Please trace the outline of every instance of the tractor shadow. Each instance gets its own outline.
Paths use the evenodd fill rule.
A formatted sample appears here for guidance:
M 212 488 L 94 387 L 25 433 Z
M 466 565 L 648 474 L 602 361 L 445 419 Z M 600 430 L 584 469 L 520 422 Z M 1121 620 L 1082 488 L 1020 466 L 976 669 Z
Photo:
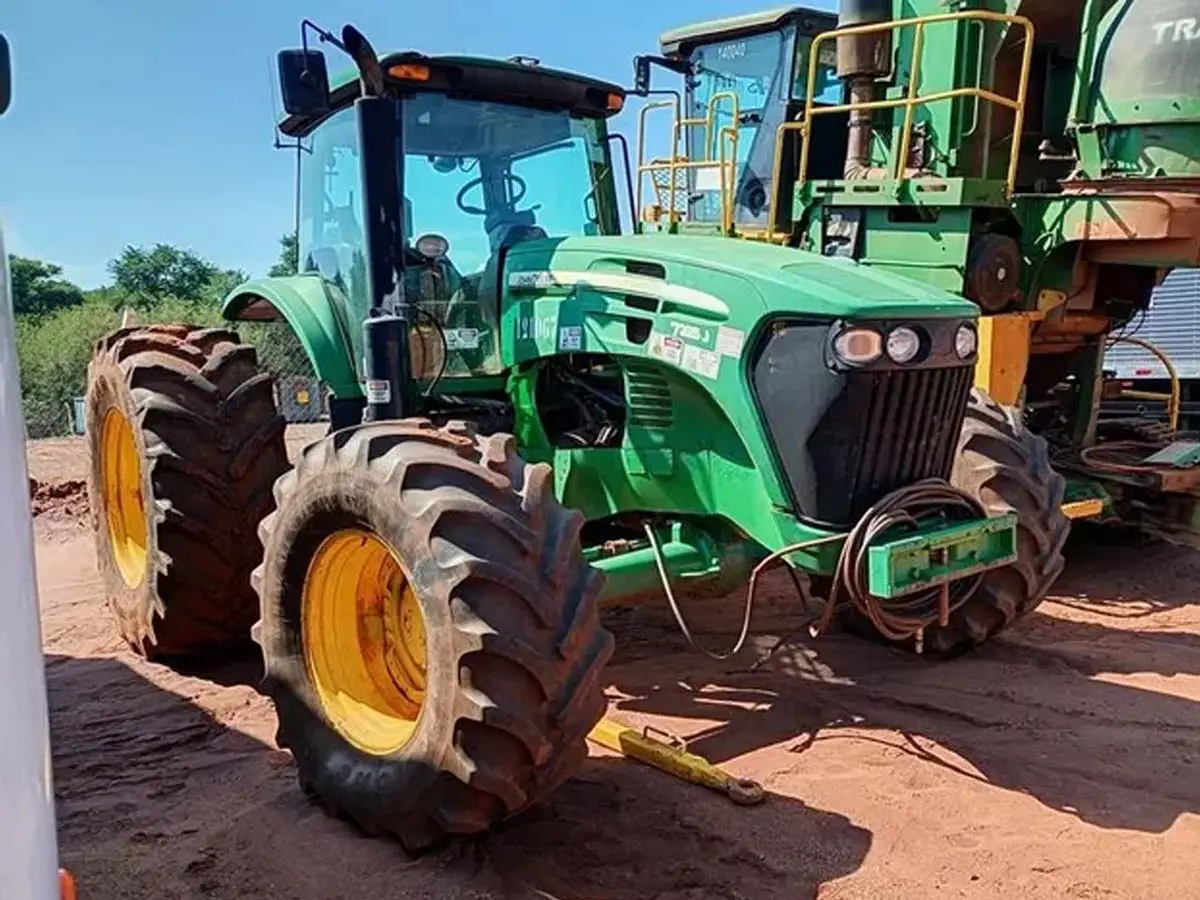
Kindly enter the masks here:
M 181 676 L 202 679 L 223 687 L 247 686 L 258 690 L 264 674 L 261 650 L 251 642 L 215 653 L 211 652 L 193 657 L 179 657 L 163 660 L 162 664 Z
M 1121 604 L 1144 603 L 1153 612 L 1172 612 L 1200 599 L 1183 593 L 1149 591 L 1121 575 L 1123 559 L 1108 551 L 1103 575 L 1091 576 L 1098 587 L 1084 598 L 1066 592 L 1086 582 L 1087 572 L 1068 573 L 1054 593 L 1091 612 L 1094 621 L 1071 620 L 1039 612 L 975 652 L 951 661 L 933 662 L 843 634 L 793 640 L 760 670 L 748 672 L 754 652 L 728 664 L 712 663 L 690 650 L 666 623 L 650 628 L 623 609 L 608 617 L 620 649 L 608 676 L 618 718 L 663 720 L 698 753 L 718 765 L 773 746 L 800 757 L 823 741 L 878 742 L 961 776 L 1034 797 L 1046 806 L 1099 827 L 1162 834 L 1183 814 L 1200 812 L 1200 703 L 1164 692 L 1191 686 L 1164 686 L 1161 676 L 1200 675 L 1200 635 L 1131 629 L 1137 619 Z M 721 637 L 707 636 L 711 647 L 729 642 L 729 627 Z M 727 600 L 735 608 L 728 618 L 740 617 L 740 596 Z M 759 639 L 759 654 L 774 644 L 773 636 Z M 1109 678 L 1113 674 L 1127 676 L 1121 684 Z M 1145 548 L 1138 567 L 1146 573 Z
M 487 840 L 486 857 L 514 897 L 550 897 L 554 900 L 597 900 L 607 898 L 718 897 L 794 898 L 815 896 L 821 885 L 858 871 L 872 845 L 871 831 L 852 823 L 846 816 L 812 807 L 795 798 L 772 793 L 757 807 L 734 806 L 727 798 L 638 763 L 612 757 L 591 758 L 582 773 L 558 790 L 543 808 L 502 829 Z M 522 894 L 522 885 L 545 892 Z
M 123 653 L 115 657 L 45 656 L 60 855 L 89 900 L 147 900 L 163 898 L 339 897 L 457 897 L 576 900 L 673 896 L 727 896 L 753 888 L 749 895 L 767 898 L 811 895 L 818 884 L 857 871 L 871 846 L 871 833 L 840 816 L 779 795 L 752 809 L 733 807 L 726 799 L 633 762 L 613 757 L 594 758 L 544 804 L 482 838 L 451 841 L 419 857 L 409 857 L 393 840 L 367 838 L 351 825 L 330 817 L 300 790 L 291 756 L 273 747 L 274 716 L 269 702 L 255 691 L 255 667 L 244 660 L 225 661 L 228 688 L 212 681 L 212 667 L 186 675 Z

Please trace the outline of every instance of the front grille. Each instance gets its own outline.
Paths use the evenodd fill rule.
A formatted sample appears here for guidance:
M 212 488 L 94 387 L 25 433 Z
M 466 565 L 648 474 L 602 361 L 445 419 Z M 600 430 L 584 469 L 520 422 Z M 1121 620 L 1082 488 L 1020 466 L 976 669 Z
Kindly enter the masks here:
M 855 372 L 847 375 L 844 389 L 831 403 L 807 441 L 815 479 L 815 518 L 845 526 L 857 521 L 870 506 L 891 491 L 924 478 L 948 478 L 973 379 L 973 366 L 944 368 Z

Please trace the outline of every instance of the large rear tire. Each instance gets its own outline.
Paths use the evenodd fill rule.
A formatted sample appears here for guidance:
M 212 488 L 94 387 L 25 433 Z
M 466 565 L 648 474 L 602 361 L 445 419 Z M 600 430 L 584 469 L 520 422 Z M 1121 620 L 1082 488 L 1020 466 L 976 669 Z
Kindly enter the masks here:
M 448 835 L 476 834 L 543 799 L 578 769 L 586 755 L 586 735 L 606 711 L 599 673 L 612 652 L 613 638 L 599 623 L 598 598 L 603 576 L 583 559 L 580 544 L 581 515 L 557 504 L 550 467 L 522 462 L 509 435 L 478 436 L 462 422 L 436 428 L 426 420 L 402 420 L 344 429 L 307 448 L 296 469 L 282 477 L 275 488 L 279 508 L 261 524 L 265 560 L 253 579 L 261 599 L 262 619 L 256 631 L 266 667 L 265 689 L 276 703 L 279 745 L 292 750 L 302 785 L 331 811 L 371 834 L 393 834 L 411 852 L 422 851 Z
M 199 654 L 247 644 L 258 606 L 248 576 L 262 556 L 255 525 L 273 508 L 272 484 L 288 468 L 283 421 L 276 408 L 272 377 L 258 369 L 256 351 L 231 330 L 177 325 L 122 328 L 97 341 L 87 377 L 86 426 L 90 456 L 89 494 L 100 573 L 121 635 L 136 652 L 155 659 Z
M 1002 407 L 977 388 L 972 391 L 958 442 L 950 483 L 979 501 L 988 515 L 1017 514 L 1017 559 L 1011 564 L 987 571 L 974 595 L 952 612 L 947 626 L 931 625 L 924 630 L 923 652 L 931 656 L 952 657 L 976 647 L 1035 610 L 1064 568 L 1063 550 L 1071 523 L 1061 510 L 1066 480 L 1051 467 L 1046 441 L 1026 428 L 1017 409 Z M 844 620 L 847 629 L 876 638 L 880 637 L 867 617 L 852 611 Z

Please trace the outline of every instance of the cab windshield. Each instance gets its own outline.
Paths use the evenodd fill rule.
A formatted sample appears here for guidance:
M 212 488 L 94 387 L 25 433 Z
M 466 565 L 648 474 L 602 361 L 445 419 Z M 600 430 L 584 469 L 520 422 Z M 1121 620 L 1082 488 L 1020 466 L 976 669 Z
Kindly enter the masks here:
M 418 93 L 396 103 L 403 136 L 402 174 L 407 296 L 422 309 L 417 345 L 437 344 L 429 350 L 439 377 L 499 373 L 499 264 L 502 253 L 518 243 L 579 235 L 619 233 L 615 185 L 604 121 L 573 116 L 567 111 L 537 109 L 495 102 L 453 99 L 439 93 Z M 342 296 L 350 312 L 352 339 L 359 340 L 357 324 L 367 317 L 368 308 L 358 135 L 352 107 L 336 113 L 313 132 L 308 152 L 301 154 L 300 271 L 319 272 Z
M 574 117 L 567 112 L 539 110 L 500 103 L 449 99 L 443 94 L 418 94 L 404 102 L 404 185 L 410 240 L 429 233 L 442 236 L 450 243 L 448 257 L 462 274 L 482 271 L 504 241 L 513 239 L 512 229 L 523 228 L 522 238 L 541 233 L 553 237 L 617 232 L 618 228 L 608 147 L 601 121 Z
M 745 226 L 766 227 L 773 192 L 772 185 L 775 135 L 786 116 L 802 107 L 807 91 L 809 36 L 797 37 L 795 26 L 695 48 L 690 55 L 695 69 L 686 86 L 687 117 L 700 120 L 713 113 L 712 128 L 697 124 L 687 130 L 690 159 L 720 160 L 720 134 L 727 128 L 736 129 L 734 223 Z M 719 169 L 714 166 L 693 171 L 689 218 L 695 221 L 719 222 L 721 213 Z M 813 98 L 820 105 L 840 102 L 841 83 L 836 77 L 833 41 L 822 46 Z

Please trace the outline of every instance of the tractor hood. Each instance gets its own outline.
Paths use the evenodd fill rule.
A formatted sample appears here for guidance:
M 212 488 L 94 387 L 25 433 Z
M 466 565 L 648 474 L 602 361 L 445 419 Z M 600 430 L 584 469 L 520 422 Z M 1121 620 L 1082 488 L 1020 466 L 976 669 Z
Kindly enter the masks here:
M 505 256 L 502 289 L 504 367 L 516 373 L 535 373 L 548 356 L 601 356 L 616 360 L 624 372 L 630 423 L 629 445 L 639 472 L 655 474 L 652 484 L 683 470 L 673 456 L 684 445 L 780 478 L 775 488 L 747 503 L 757 511 L 789 506 L 814 521 L 847 528 L 887 490 L 929 477 L 945 478 L 974 376 L 975 351 L 959 349 L 959 337 L 979 315 L 977 305 L 931 286 L 855 263 L 748 240 L 686 235 L 638 235 L 535 240 L 513 246 Z M 594 483 L 555 463 L 570 503 L 587 505 Z M 901 358 L 885 348 L 902 328 L 918 340 L 918 350 Z M 861 334 L 864 350 L 838 349 L 840 335 Z M 712 472 L 712 487 L 732 477 L 736 464 Z M 663 497 L 649 493 L 639 502 L 656 509 Z M 863 457 L 862 447 L 890 448 Z M 669 426 L 670 437 L 646 436 Z
M 509 286 L 533 285 L 538 277 L 577 282 L 590 276 L 597 282 L 629 277 L 644 283 L 649 278 L 660 280 L 663 299 L 728 307 L 720 319 L 734 310 L 738 320 L 774 313 L 795 313 L 835 319 L 976 318 L 979 308 L 963 298 L 920 282 L 839 258 L 831 258 L 776 245 L 718 237 L 675 235 L 635 235 L 599 237 L 576 237 L 519 244 L 509 251 L 504 268 Z

